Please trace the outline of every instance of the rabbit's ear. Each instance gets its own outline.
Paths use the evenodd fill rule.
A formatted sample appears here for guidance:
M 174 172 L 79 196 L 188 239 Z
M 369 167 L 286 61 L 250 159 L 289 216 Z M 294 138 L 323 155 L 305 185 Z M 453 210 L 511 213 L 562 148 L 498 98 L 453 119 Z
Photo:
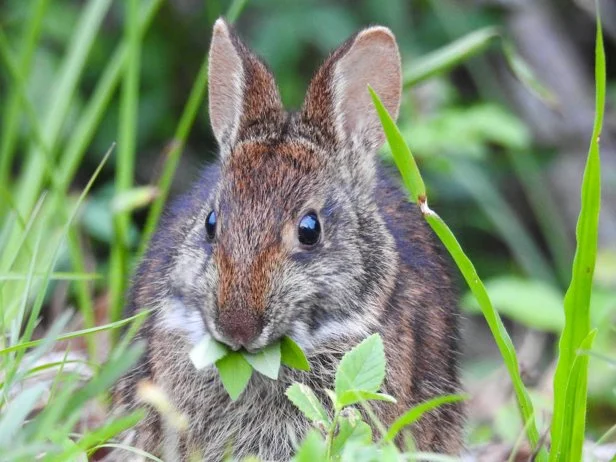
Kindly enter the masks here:
M 370 148 L 378 148 L 384 141 L 384 134 L 368 90 L 369 84 L 379 96 L 392 117 L 397 118 L 400 103 L 402 82 L 400 58 L 395 38 L 391 31 L 385 27 L 377 26 L 365 29 L 352 37 L 331 55 L 319 70 L 311 82 L 303 107 L 303 115 L 312 123 L 316 124 L 324 134 L 329 135 L 339 142 L 359 143 Z
M 267 68 L 242 42 L 226 22 L 219 18 L 214 25 L 209 55 L 209 111 L 212 128 L 219 145 L 233 145 L 242 129 L 252 122 L 270 117 L 281 111 L 282 104 L 274 78 Z

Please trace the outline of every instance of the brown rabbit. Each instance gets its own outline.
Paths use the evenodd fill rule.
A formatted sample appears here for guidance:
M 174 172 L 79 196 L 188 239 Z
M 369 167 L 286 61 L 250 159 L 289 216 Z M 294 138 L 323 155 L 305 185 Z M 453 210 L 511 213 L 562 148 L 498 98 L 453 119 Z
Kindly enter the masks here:
M 385 138 L 367 88 L 371 84 L 393 116 L 397 116 L 401 95 L 401 65 L 395 38 L 386 27 L 370 27 L 354 35 L 330 56 L 312 80 L 300 112 L 285 112 L 272 73 L 241 41 L 222 18 L 214 25 L 209 68 L 209 105 L 212 129 L 220 147 L 220 162 L 206 169 L 193 187 L 169 209 L 135 277 L 127 308 L 127 316 L 144 307 L 155 310 L 138 334 L 148 345 L 140 364 L 119 382 L 114 391 L 115 406 L 122 411 L 140 406 L 135 393 L 137 382 L 146 378 L 166 392 L 175 407 L 189 418 L 188 429 L 178 434 L 152 409 L 134 431 L 134 445 L 172 460 L 188 460 L 191 454 L 200 454 L 208 460 L 220 460 L 231 447 L 236 458 L 253 454 L 265 460 L 288 460 L 310 424 L 285 396 L 285 389 L 295 381 L 306 383 L 319 392 L 333 387 L 333 375 L 341 355 L 372 332 L 379 332 L 384 340 L 388 366 L 384 390 L 397 398 L 397 404 L 379 404 L 375 411 L 386 426 L 408 408 L 434 396 L 459 392 L 457 315 L 452 279 L 442 252 L 417 208 L 379 163 L 377 153 Z M 283 368 L 278 382 L 255 374 L 236 403 L 228 397 L 214 368 L 196 371 L 188 353 L 206 332 L 233 348 L 255 351 L 288 334 L 303 347 L 312 366 L 310 373 Z M 456 453 L 461 449 L 462 406 L 453 403 L 426 415 L 412 430 L 419 450 Z

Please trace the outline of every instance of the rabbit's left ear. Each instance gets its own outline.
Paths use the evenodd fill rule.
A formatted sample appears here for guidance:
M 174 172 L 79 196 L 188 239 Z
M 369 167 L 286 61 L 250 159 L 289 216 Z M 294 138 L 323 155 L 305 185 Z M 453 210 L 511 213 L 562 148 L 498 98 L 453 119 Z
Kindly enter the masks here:
M 365 29 L 352 37 L 332 54 L 321 67 L 310 84 L 303 108 L 303 116 L 337 141 L 356 143 L 376 149 L 384 142 L 384 134 L 368 89 L 368 84 L 375 90 L 394 119 L 398 116 L 402 86 L 400 57 L 394 35 L 387 27 L 377 26 Z
M 208 83 L 210 120 L 215 137 L 220 145 L 230 147 L 237 141 L 242 129 L 247 127 L 256 120 L 263 120 L 274 116 L 282 110 L 282 104 L 274 78 L 267 68 L 243 43 L 223 19 L 218 19 L 214 25 L 209 57 L 209 79 Z

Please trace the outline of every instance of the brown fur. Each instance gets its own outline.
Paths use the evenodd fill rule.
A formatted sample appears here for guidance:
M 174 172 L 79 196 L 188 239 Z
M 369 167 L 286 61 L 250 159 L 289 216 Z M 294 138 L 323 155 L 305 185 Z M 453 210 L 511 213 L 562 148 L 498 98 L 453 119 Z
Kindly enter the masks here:
M 287 460 L 310 425 L 283 393 L 295 381 L 308 384 L 327 402 L 325 390 L 333 387 L 334 370 L 343 353 L 374 331 L 382 334 L 388 366 L 384 390 L 398 398 L 398 404 L 376 404 L 377 415 L 387 425 L 410 407 L 430 398 L 459 391 L 456 303 L 448 263 L 415 204 L 410 204 L 391 174 L 377 164 L 376 149 L 384 137 L 365 86 L 375 87 L 392 114 L 397 114 L 401 90 L 399 57 L 393 36 L 385 27 L 368 28 L 351 38 L 328 58 L 313 80 L 300 113 L 284 113 L 272 74 L 220 20 L 215 27 L 210 59 L 210 108 L 213 128 L 220 145 L 221 163 L 206 169 L 197 184 L 169 210 L 136 274 L 126 314 L 142 308 L 156 309 L 138 336 L 147 341 L 147 352 L 141 363 L 116 386 L 113 397 L 119 412 L 139 406 L 135 385 L 146 378 L 166 392 L 175 407 L 189 418 L 190 426 L 184 433 L 173 430 L 151 409 L 135 431 L 135 445 L 159 455 L 185 461 L 195 451 L 208 460 L 219 460 L 230 446 L 237 457 L 254 454 L 266 460 Z M 213 367 L 198 372 L 188 358 L 189 351 L 206 331 L 234 348 L 257 350 L 288 334 L 302 345 L 313 367 L 309 373 L 283 368 L 278 382 L 255 374 L 237 402 L 230 401 Z M 426 416 L 411 429 L 420 450 L 455 454 L 461 450 L 462 408 L 457 404 L 442 407 Z M 319 215 L 323 238 L 309 250 L 297 242 L 297 223 L 309 210 Z M 212 243 L 205 238 L 204 221 L 210 210 L 217 210 L 217 236 Z M 230 76 L 241 76 L 236 86 Z

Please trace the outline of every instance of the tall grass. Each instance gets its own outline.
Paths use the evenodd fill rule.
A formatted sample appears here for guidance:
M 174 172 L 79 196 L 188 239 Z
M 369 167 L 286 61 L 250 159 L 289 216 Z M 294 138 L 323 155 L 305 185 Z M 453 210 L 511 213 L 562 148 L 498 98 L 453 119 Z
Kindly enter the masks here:
M 471 261 L 465 253 L 449 228 L 437 214 L 429 208 L 426 188 L 414 158 L 395 123 L 383 105 L 376 93 L 370 88 L 371 94 L 396 163 L 413 202 L 417 203 L 421 210 L 424 217 L 450 253 L 479 304 L 508 370 L 513 384 L 523 421 L 526 422 L 526 431 L 530 442 L 535 448 L 539 442 L 539 437 L 532 404 L 529 394 L 523 382 L 520 372 L 520 368 L 512 341 L 498 313 L 491 303 L 489 296 Z M 544 450 L 539 452 L 538 460 L 546 460 L 546 454 Z
M 595 67 L 596 97 L 595 120 L 583 180 L 581 196 L 581 208 L 577 229 L 577 247 L 572 269 L 572 280 L 565 296 L 565 325 L 560 337 L 558 362 L 554 380 L 554 400 L 549 461 L 581 460 L 585 431 L 588 370 L 588 356 L 596 331 L 590 329 L 590 301 L 597 248 L 600 196 L 600 160 L 599 139 L 603 121 L 605 101 L 605 58 L 599 12 L 597 12 Z M 425 219 L 450 253 L 479 305 L 503 358 L 512 382 L 528 440 L 536 453 L 536 460 L 542 461 L 547 460 L 548 454 L 540 439 L 530 395 L 523 381 L 515 349 L 499 315 L 492 305 L 486 289 L 472 263 L 447 225 L 428 205 L 426 188 L 414 158 L 395 123 L 374 91 L 370 88 L 371 95 L 380 118 L 396 164 L 413 201 L 419 205 Z M 417 70 L 417 75 L 431 75 L 427 70 Z M 434 61 L 427 60 L 428 65 L 434 68 Z M 492 34 L 487 34 L 483 39 L 490 38 Z
M 143 254 L 160 218 L 178 162 L 205 95 L 207 84 L 207 57 L 206 53 L 167 151 L 162 173 L 153 186 L 155 192 L 138 249 L 128 248 L 128 232 L 133 206 L 119 207 L 114 216 L 114 237 L 111 247 L 111 265 L 104 276 L 90 270 L 83 255 L 78 225 L 79 209 L 112 151 L 106 153 L 84 190 L 77 196 L 70 193 L 77 171 L 114 97 L 120 96 L 119 140 L 115 153 L 116 198 L 126 198 L 137 191 L 134 184 L 140 76 L 140 54 L 145 35 L 162 5 L 162 0 L 127 0 L 124 4 L 125 31 L 83 107 L 75 104 L 85 67 L 113 0 L 86 0 L 58 70 L 49 84 L 49 98 L 43 107 L 35 107 L 27 87 L 49 0 L 32 0 L 19 40 L 12 42 L 0 26 L 0 61 L 7 72 L 7 95 L 2 105 L 2 122 L 0 132 L 0 350 L 0 453 L 5 460 L 30 460 L 44 453 L 49 461 L 88 456 L 120 432 L 136 423 L 142 414 L 104 418 L 90 429 L 77 426 L 92 404 L 103 400 L 110 385 L 135 362 L 143 348 L 141 344 L 128 345 L 129 336 L 110 350 L 105 364 L 96 363 L 99 334 L 128 325 L 133 334 L 148 312 L 126 320 L 120 320 L 124 294 L 134 256 Z M 599 139 L 605 95 L 605 60 L 600 25 L 597 30 L 596 78 L 597 86 L 596 120 L 585 171 L 580 218 L 577 231 L 578 242 L 571 283 L 565 299 L 566 321 L 560 340 L 549 460 L 578 460 L 584 436 L 588 358 L 581 352 L 590 349 L 593 337 L 589 319 L 589 301 L 596 249 L 597 218 L 600 195 Z M 410 151 L 391 119 L 373 93 L 393 154 L 412 199 L 420 205 L 427 221 L 448 248 L 481 307 L 511 377 L 529 442 L 536 447 L 538 460 L 546 460 L 528 391 L 522 380 L 514 346 L 473 265 L 445 223 L 428 207 L 426 188 Z M 425 58 L 405 73 L 405 88 L 443 72 L 503 40 L 500 30 L 489 28 L 471 34 Z M 83 319 L 83 329 L 68 333 L 72 312 L 60 316 L 40 338 L 42 312 L 51 283 L 74 284 L 76 308 Z M 525 255 L 521 249 L 534 247 L 522 238 L 524 229 L 508 239 L 523 267 L 535 277 L 553 281 L 552 269 L 534 252 Z M 93 280 L 109 280 L 110 323 L 96 326 Z M 505 42 L 504 47 L 513 71 L 544 99 L 550 96 L 527 72 Z M 78 338 L 86 339 L 88 355 L 79 355 L 59 343 Z M 233 0 L 226 15 L 231 22 L 239 16 L 247 0 Z M 485 207 L 507 213 L 499 197 Z M 562 239 L 550 247 L 555 256 L 564 254 Z M 50 370 L 55 372 L 47 386 L 36 379 Z M 62 257 L 70 260 L 70 270 L 61 272 L 58 263 Z M 557 275 L 561 281 L 568 270 L 561 261 Z M 27 126 L 29 141 L 20 140 L 21 127 Z M 49 353 L 61 347 L 62 360 Z M 538 189 L 536 182 L 527 184 L 530 191 Z M 488 183 L 483 194 L 496 188 Z M 76 116 L 69 121 L 69 111 L 76 110 Z M 38 406 L 45 395 L 45 407 Z M 418 417 L 409 413 L 408 421 Z
M 129 275 L 132 251 L 127 245 L 127 231 L 132 209 L 126 197 L 134 193 L 133 177 L 136 164 L 140 50 L 147 30 L 162 4 L 162 0 L 129 0 L 125 6 L 125 33 L 96 82 L 90 99 L 81 108 L 75 102 L 86 64 L 113 0 L 89 0 L 84 4 L 58 70 L 50 85 L 46 106 L 35 108 L 26 89 L 49 0 L 31 1 L 29 18 L 24 24 L 17 48 L 0 26 L 0 62 L 7 71 L 7 104 L 3 104 L 0 151 L 0 328 L 0 452 L 2 460 L 28 461 L 43 454 L 47 460 L 71 460 L 89 455 L 120 432 L 134 425 L 143 415 L 139 412 L 122 418 L 109 416 L 85 425 L 85 418 L 104 409 L 104 398 L 110 387 L 136 360 L 144 348 L 139 343 L 129 346 L 129 339 L 148 313 L 120 321 L 124 292 Z M 115 214 L 115 237 L 111 246 L 112 262 L 107 274 L 113 309 L 110 323 L 96 326 L 92 282 L 100 274 L 88 272 L 76 223 L 80 208 L 107 159 L 112 155 L 113 147 L 105 155 L 84 190 L 75 198 L 69 191 L 81 162 L 121 82 L 118 148 L 115 155 L 117 178 L 117 203 L 124 203 Z M 180 121 L 159 187 L 161 199 L 148 220 L 150 231 L 155 228 L 163 201 L 167 196 L 177 161 L 203 100 L 207 79 L 207 67 L 202 66 Z M 69 310 L 45 330 L 45 336 L 38 339 L 42 312 L 51 283 L 74 284 L 78 311 L 82 315 L 83 329 L 66 333 L 74 314 Z M 99 335 L 129 324 L 126 339 L 107 351 L 105 364 L 98 364 Z M 82 338 L 87 344 L 87 355 L 60 343 Z M 235 0 L 229 7 L 236 18 L 246 2 Z M 70 272 L 57 271 L 59 260 L 70 259 Z M 22 124 L 26 124 L 31 142 L 26 143 L 21 136 Z M 77 109 L 78 113 L 69 120 L 68 113 Z
M 596 96 L 594 125 L 582 183 L 581 200 L 581 208 L 576 230 L 577 246 L 573 264 L 571 282 L 564 299 L 565 315 L 565 325 L 560 337 L 558 362 L 554 378 L 554 412 L 551 431 L 552 445 L 550 460 L 577 460 L 581 458 L 585 434 L 588 370 L 588 357 L 586 352 L 591 349 L 596 330 L 590 330 L 590 304 L 597 249 L 599 214 L 601 195 L 600 139 L 604 116 L 606 77 L 605 58 L 600 16 L 597 9 L 597 20 L 595 62 L 595 74 Z

